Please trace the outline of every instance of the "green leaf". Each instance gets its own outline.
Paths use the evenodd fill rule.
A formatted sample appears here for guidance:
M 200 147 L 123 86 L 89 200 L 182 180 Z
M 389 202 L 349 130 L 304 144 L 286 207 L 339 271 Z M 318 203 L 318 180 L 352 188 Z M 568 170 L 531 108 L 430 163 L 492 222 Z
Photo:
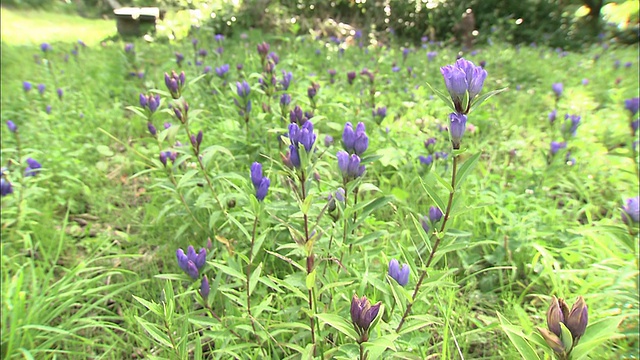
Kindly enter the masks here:
M 374 341 L 364 343 L 364 347 L 368 353 L 368 359 L 372 360 L 381 358 L 385 350 L 389 349 L 395 352 L 397 350 L 395 346 L 395 341 L 400 335 L 396 333 L 392 333 L 384 336 L 378 337 Z
M 509 88 L 503 88 L 486 93 L 475 100 L 469 110 L 469 114 L 473 111 L 485 101 L 494 96 L 502 92 L 507 90 Z
M 262 267 L 263 263 L 260 263 L 256 268 L 251 275 L 249 283 L 249 294 L 251 295 L 261 275 Z
M 106 157 L 110 157 L 114 156 L 114 153 L 108 146 L 104 145 L 97 145 L 96 148 L 97 152 L 101 155 Z
M 432 91 L 441 99 L 444 101 L 446 105 L 454 111 L 455 111 L 455 108 L 453 102 L 449 96 L 433 88 L 429 82 L 426 82 L 426 84 L 429 88 Z
M 525 360 L 540 360 L 539 356 L 537 355 L 535 351 L 527 340 L 527 337 L 523 334 L 521 329 L 513 325 L 497 311 L 497 315 L 500 322 L 502 328 L 505 332 L 516 349 Z
M 148 120 L 148 116 L 142 110 L 142 108 L 134 106 L 127 106 L 126 109 L 134 113 L 139 117 L 143 118 L 144 120 Z
M 153 313 L 160 317 L 163 317 L 163 312 L 159 304 L 154 303 L 138 297 L 134 295 L 132 295 L 134 299 L 140 303 Z
M 560 337 L 562 342 L 564 346 L 565 351 L 569 352 L 571 348 L 572 349 L 573 345 L 573 341 L 571 332 L 569 330 L 564 323 L 560 322 L 561 331 L 561 335 Z
M 434 172 L 430 172 L 430 176 L 431 174 L 449 193 L 453 190 L 450 183 L 446 180 L 441 177 L 436 171 L 432 171 Z M 443 208 L 440 209 L 444 212 L 446 210 Z
M 173 346 L 169 339 L 167 335 L 160 331 L 160 329 L 154 324 L 150 323 L 138 316 L 135 316 L 135 318 L 140 325 L 150 334 L 152 338 L 162 345 L 169 348 L 173 348 Z
M 309 273 L 306 277 L 306 286 L 308 290 L 311 290 L 315 288 L 316 272 L 315 268 L 313 271 Z
M 589 353 L 606 342 L 621 336 L 618 332 L 618 326 L 623 319 L 622 315 L 617 317 L 611 317 L 602 319 L 589 325 L 586 330 L 584 335 L 580 338 L 578 343 L 572 351 L 572 359 L 577 360 L 586 359 Z
M 315 315 L 322 323 L 327 324 L 339 331 L 353 340 L 357 340 L 358 336 L 356 332 L 351 323 L 347 322 L 344 318 L 334 314 L 323 313 L 321 314 L 317 314 Z
M 434 172 L 431 172 L 424 181 L 420 179 L 422 187 L 430 198 L 434 201 L 439 208 L 444 212 L 446 211 L 446 205 L 433 186 L 432 173 Z
M 475 167 L 482 153 L 477 153 L 465 161 L 460 167 L 457 174 L 456 183 L 456 189 L 460 188 L 460 187 L 468 175 Z

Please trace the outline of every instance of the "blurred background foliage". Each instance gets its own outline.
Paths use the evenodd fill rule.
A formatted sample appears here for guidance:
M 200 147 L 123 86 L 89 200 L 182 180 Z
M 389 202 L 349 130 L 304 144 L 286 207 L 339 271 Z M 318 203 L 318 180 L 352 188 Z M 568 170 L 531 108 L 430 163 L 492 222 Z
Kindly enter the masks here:
M 375 34 L 375 41 L 389 42 L 394 35 L 404 40 L 418 44 L 423 37 L 447 43 L 462 42 L 461 33 L 467 30 L 462 22 L 463 14 L 471 8 L 474 20 L 470 25 L 474 44 L 480 44 L 497 40 L 520 44 L 534 43 L 571 50 L 578 50 L 604 36 L 615 37 L 622 43 L 638 43 L 639 31 L 639 0 L 614 1 L 600 0 L 524 0 L 516 1 L 494 0 L 1 0 L 3 6 L 40 9 L 53 11 L 78 12 L 86 17 L 110 16 L 114 6 L 156 6 L 167 11 L 165 26 L 194 28 L 207 27 L 228 36 L 236 29 L 258 28 L 273 33 L 286 33 L 303 34 L 315 31 L 316 35 L 337 36 L 343 38 L 353 34 L 355 29 L 362 30 L 364 34 Z

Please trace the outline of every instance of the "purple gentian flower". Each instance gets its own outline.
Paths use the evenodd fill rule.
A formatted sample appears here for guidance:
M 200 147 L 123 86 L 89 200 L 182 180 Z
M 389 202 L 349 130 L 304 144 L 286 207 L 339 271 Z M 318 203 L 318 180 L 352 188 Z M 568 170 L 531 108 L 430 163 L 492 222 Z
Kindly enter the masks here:
M 639 96 L 634 98 L 628 99 L 625 100 L 625 109 L 631 112 L 631 116 L 635 116 L 638 112 L 640 105 L 640 100 Z
M 640 196 L 635 197 L 627 199 L 626 204 L 623 208 L 624 211 L 622 215 L 623 222 L 628 223 L 630 218 L 632 222 L 636 223 L 640 222 Z
M 401 268 L 397 259 L 393 259 L 389 262 L 388 275 L 396 281 L 400 286 L 404 286 L 408 283 L 410 271 L 409 264 L 403 264 Z
M 449 118 L 449 132 L 451 137 L 451 141 L 454 149 L 459 149 L 461 142 L 463 136 L 466 129 L 467 116 L 463 114 L 455 113 L 450 113 Z

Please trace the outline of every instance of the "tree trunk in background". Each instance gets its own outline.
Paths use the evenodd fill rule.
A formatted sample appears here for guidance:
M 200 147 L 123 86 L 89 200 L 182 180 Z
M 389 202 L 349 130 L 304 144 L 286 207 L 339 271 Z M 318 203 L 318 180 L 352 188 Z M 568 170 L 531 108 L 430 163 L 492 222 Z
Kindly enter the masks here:
M 599 34 L 601 29 L 600 22 L 600 16 L 604 1 L 602 0 L 583 0 L 584 5 L 588 6 L 590 8 L 590 12 L 585 18 L 585 24 L 587 27 L 587 31 L 590 35 L 595 37 Z

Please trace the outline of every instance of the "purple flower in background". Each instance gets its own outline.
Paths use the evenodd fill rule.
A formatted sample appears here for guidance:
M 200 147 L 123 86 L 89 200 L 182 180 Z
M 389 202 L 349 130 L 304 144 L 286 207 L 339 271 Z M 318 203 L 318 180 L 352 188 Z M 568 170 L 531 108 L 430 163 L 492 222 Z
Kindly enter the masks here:
M 7 120 L 6 123 L 9 130 L 11 132 L 15 133 L 17 131 L 17 127 L 15 123 L 13 121 L 9 120 Z
M 216 47 L 215 51 L 217 54 L 222 55 L 224 51 L 224 48 L 221 46 L 217 48 Z
M 448 153 L 441 151 L 442 152 L 437 152 L 433 155 L 435 155 L 435 159 L 437 160 L 441 159 L 446 160 L 448 156 Z
M 572 136 L 576 136 L 577 129 L 579 126 L 581 121 L 581 117 L 578 115 L 572 115 L 566 114 L 565 116 L 565 120 L 569 120 L 570 126 L 568 131 Z M 566 124 L 563 124 L 563 132 L 564 132 L 566 128 Z
M 443 217 L 443 213 L 439 208 L 435 206 L 431 206 L 429 210 L 429 219 L 431 223 L 435 226 L 442 218 Z
M 373 115 L 376 120 L 376 123 L 380 124 L 387 115 L 387 108 L 385 107 L 379 107 L 375 109 L 377 110 L 373 110 Z
M 194 48 L 194 51 L 197 47 L 198 41 L 198 39 L 194 38 L 195 39 L 191 39 L 193 40 L 191 41 Z
M 432 62 L 434 60 L 438 53 L 434 51 L 429 51 L 431 52 L 427 52 L 427 57 L 429 62 Z
M 62 101 L 63 94 L 63 90 L 62 88 L 58 88 L 56 91 L 60 101 L 61 99 Z
M 407 60 L 406 59 L 408 56 L 410 52 L 410 49 L 408 48 L 404 48 L 402 52 L 403 60 Z
M 198 54 L 199 56 L 204 58 L 205 57 L 208 55 L 208 51 L 205 49 L 200 49 L 198 52 Z
M 454 149 L 460 149 L 461 140 L 463 136 L 466 129 L 467 116 L 463 114 L 454 113 L 450 113 L 449 118 L 449 132 L 451 137 L 451 141 Z
M 224 35 L 220 34 L 216 34 L 214 37 L 214 40 L 217 42 L 222 42 L 224 39 L 225 38 Z
M 631 116 L 635 116 L 635 114 L 639 112 L 638 111 L 640 106 L 640 100 L 639 96 L 634 98 L 628 99 L 625 100 L 625 109 L 631 112 Z
M 428 36 L 422 36 L 421 38 L 421 42 L 423 43 L 427 43 L 428 41 Z
M 293 74 L 290 72 L 282 71 L 283 78 L 282 79 L 280 82 L 283 91 L 287 91 L 293 78 Z
M 291 97 L 289 94 L 285 93 L 283 94 L 282 95 L 280 101 L 281 106 L 284 107 L 288 106 L 289 105 L 291 101 Z
M 300 126 L 305 123 L 307 119 L 306 119 L 302 110 L 299 106 L 296 105 L 290 112 L 290 122 L 298 124 Z
M 181 91 L 186 81 L 186 76 L 183 70 L 179 75 L 173 70 L 170 76 L 167 72 L 164 76 L 165 84 L 171 94 L 173 99 L 179 99 L 181 95 Z
M 363 122 L 359 122 L 356 127 L 355 132 L 351 123 L 347 122 L 345 125 L 342 136 L 343 144 L 346 151 L 357 155 L 361 155 L 368 148 L 368 144 L 369 140 L 367 135 L 365 126 Z
M 627 225 L 629 222 L 629 218 L 632 222 L 636 223 L 640 222 L 640 196 L 635 197 L 627 199 L 626 204 L 623 208 L 624 212 L 622 214 L 622 219 Z
M 225 64 L 223 65 L 215 68 L 216 75 L 221 78 L 223 78 L 229 70 L 230 69 L 229 64 Z
M 184 55 L 182 53 L 176 52 L 175 51 L 175 56 L 177 65 L 180 66 L 184 60 Z
M 395 64 L 392 68 L 392 72 L 399 72 L 400 68 L 399 66 L 395 66 Z
M 557 118 L 557 110 L 555 109 L 548 114 L 548 118 L 550 123 L 553 124 Z
M 238 82 L 236 82 L 237 91 L 237 95 L 242 98 L 247 98 L 250 93 L 251 88 L 250 87 L 246 80 L 243 80 L 242 83 Z
M 267 55 L 267 59 L 271 60 L 271 62 L 275 65 L 277 65 L 279 62 L 279 57 L 275 52 L 271 52 Z
M 350 85 L 354 83 L 353 82 L 356 76 L 356 73 L 352 71 L 347 73 L 347 78 L 348 82 Z
M 615 60 L 614 65 L 614 69 L 618 69 L 620 67 L 621 63 L 621 61 L 619 60 Z
M 433 162 L 433 157 L 432 155 L 424 156 L 420 155 L 419 158 L 420 163 L 426 166 L 430 166 Z
M 631 125 L 633 136 L 636 136 L 638 129 L 640 125 L 640 119 L 636 119 L 636 120 L 631 122 Z
M 550 145 L 550 150 L 552 155 L 555 155 L 561 149 L 563 149 L 567 147 L 567 146 L 566 142 L 560 142 L 552 141 Z
M 127 54 L 128 53 L 132 52 L 134 48 L 134 44 L 132 43 L 126 43 L 124 47 L 124 50 Z
M 405 286 L 408 282 L 410 273 L 410 269 L 408 264 L 403 264 L 401 268 L 398 260 L 393 259 L 389 262 L 388 275 L 393 279 L 401 286 Z
M 334 141 L 333 137 L 329 135 L 326 135 L 324 139 L 324 143 L 325 147 L 329 147 L 333 145 Z
M 262 58 L 266 58 L 270 48 L 270 46 L 268 43 L 264 42 L 261 42 L 263 43 L 257 45 L 257 50 L 259 54 Z
M 45 112 L 48 114 L 50 114 L 52 110 L 52 106 L 51 105 L 47 105 L 45 108 Z
M 37 85 L 38 93 L 39 91 L 40 95 L 43 95 L 44 91 L 45 93 L 46 87 L 44 84 L 41 83 Z
M 0 196 L 4 197 L 5 196 L 10 194 L 14 192 L 13 191 L 12 184 L 7 180 L 3 177 L 0 180 Z
M 42 43 L 40 46 L 42 52 L 46 53 L 47 52 L 52 50 L 52 48 L 50 44 L 46 43 Z
M 148 122 L 147 126 L 150 134 L 155 137 L 157 134 L 157 130 L 155 126 L 150 122 Z
M 37 161 L 32 158 L 28 158 L 27 160 L 26 158 L 27 167 L 26 167 L 24 175 L 25 177 L 37 175 L 42 167 L 42 165 Z
M 552 85 L 552 89 L 555 94 L 556 98 L 560 98 L 563 92 L 563 84 L 561 83 L 555 83 Z
M 205 67 L 203 70 L 203 74 L 207 74 L 211 72 L 212 70 L 212 66 L 208 66 L 210 65 L 206 66 Z
M 626 62 L 624 66 L 627 68 L 630 68 L 632 66 L 632 62 Z
M 583 78 L 585 79 L 582 79 L 582 85 L 586 86 L 587 85 L 589 84 L 589 80 L 587 78 Z
M 32 85 L 31 83 L 27 81 L 23 81 L 23 90 L 26 92 L 28 92 L 32 90 Z

